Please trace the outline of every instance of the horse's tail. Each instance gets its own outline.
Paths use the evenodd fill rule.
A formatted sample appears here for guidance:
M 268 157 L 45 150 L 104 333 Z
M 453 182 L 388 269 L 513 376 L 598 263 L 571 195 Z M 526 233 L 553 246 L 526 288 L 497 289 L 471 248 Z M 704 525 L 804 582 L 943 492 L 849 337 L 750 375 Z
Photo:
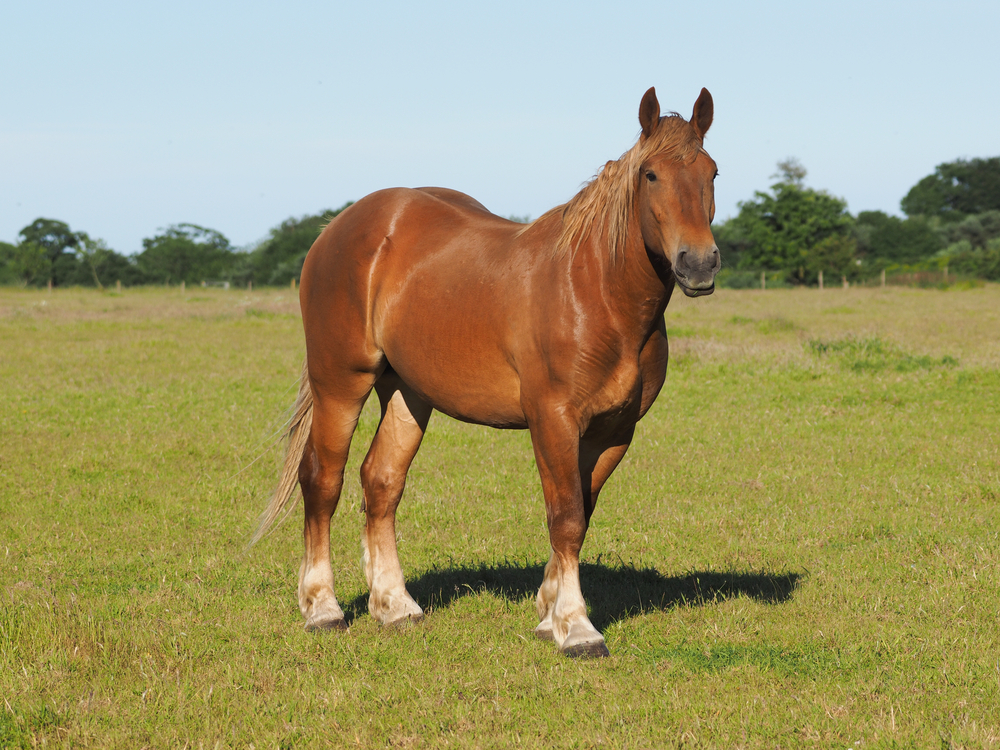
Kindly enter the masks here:
M 261 516 L 256 530 L 248 546 L 253 546 L 267 534 L 279 517 L 291 510 L 289 504 L 298 481 L 298 470 L 311 429 L 313 414 L 313 396 L 308 376 L 307 363 L 304 361 L 298 394 L 293 409 L 292 416 L 285 434 L 288 440 L 283 468 L 278 483 L 268 504 Z

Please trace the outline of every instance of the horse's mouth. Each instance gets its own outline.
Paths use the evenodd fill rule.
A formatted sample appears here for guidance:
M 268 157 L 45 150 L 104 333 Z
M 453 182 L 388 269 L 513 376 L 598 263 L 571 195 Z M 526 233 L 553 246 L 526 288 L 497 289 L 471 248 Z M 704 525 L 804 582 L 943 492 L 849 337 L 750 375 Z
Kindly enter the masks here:
M 685 295 L 689 297 L 697 297 L 711 295 L 715 290 L 714 281 L 706 287 L 698 288 L 688 286 L 678 278 L 677 281 Z

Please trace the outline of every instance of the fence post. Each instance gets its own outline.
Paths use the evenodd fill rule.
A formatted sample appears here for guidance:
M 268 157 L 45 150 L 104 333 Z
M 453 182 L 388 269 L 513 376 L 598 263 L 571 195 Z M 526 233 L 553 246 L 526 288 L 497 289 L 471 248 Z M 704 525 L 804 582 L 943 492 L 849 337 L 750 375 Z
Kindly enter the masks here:
M 248 281 L 248 292 L 251 292 L 252 294 L 253 288 L 252 280 L 250 281 Z
M 296 288 L 296 280 L 294 276 L 293 276 L 290 283 L 290 289 L 294 291 Z
M 764 290 L 766 289 L 766 273 L 762 271 L 761 274 L 761 289 Z
M 842 275 L 842 286 L 845 290 L 849 288 L 849 283 L 847 279 L 846 280 L 846 275 Z
M 183 279 L 180 285 L 180 291 L 182 295 L 185 293 L 186 285 L 185 281 Z
M 818 273 L 818 286 L 820 290 L 824 290 L 824 279 L 822 270 L 821 269 Z
M 886 283 L 886 273 L 884 267 L 881 271 L 881 287 L 885 289 Z
M 121 283 L 120 279 L 116 281 L 116 291 L 117 293 L 121 293 Z

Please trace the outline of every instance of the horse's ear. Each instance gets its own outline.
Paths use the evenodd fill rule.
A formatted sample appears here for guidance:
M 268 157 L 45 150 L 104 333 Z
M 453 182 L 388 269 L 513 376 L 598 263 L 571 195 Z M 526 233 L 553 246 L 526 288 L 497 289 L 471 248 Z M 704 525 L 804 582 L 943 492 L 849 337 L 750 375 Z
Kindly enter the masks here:
M 693 113 L 690 121 L 700 139 L 703 139 L 712 124 L 714 115 L 714 103 L 711 95 L 706 88 L 702 88 L 700 95 L 694 106 Z
M 643 136 L 647 138 L 651 136 L 659 121 L 660 115 L 660 108 L 655 91 L 655 87 L 651 87 L 645 93 L 641 101 L 639 111 L 639 119 L 642 129 Z

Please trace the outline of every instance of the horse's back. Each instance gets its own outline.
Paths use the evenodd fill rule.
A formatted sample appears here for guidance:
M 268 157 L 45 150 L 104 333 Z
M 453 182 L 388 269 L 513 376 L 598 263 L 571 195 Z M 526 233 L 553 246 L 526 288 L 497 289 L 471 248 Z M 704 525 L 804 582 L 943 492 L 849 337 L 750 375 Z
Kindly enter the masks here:
M 422 187 L 417 190 L 445 202 L 486 214 L 494 219 L 499 218 L 485 207 L 482 203 L 468 195 L 459 191 L 453 189 L 437 187 Z
M 433 251 L 462 237 L 463 233 L 487 230 L 499 241 L 516 233 L 520 225 L 495 215 L 473 197 L 455 190 L 437 187 L 391 188 L 377 191 L 356 202 L 333 219 L 317 240 L 310 254 L 313 265 L 322 264 L 323 257 L 342 256 L 362 257 L 380 250 L 387 242 L 411 254 L 422 249 Z

